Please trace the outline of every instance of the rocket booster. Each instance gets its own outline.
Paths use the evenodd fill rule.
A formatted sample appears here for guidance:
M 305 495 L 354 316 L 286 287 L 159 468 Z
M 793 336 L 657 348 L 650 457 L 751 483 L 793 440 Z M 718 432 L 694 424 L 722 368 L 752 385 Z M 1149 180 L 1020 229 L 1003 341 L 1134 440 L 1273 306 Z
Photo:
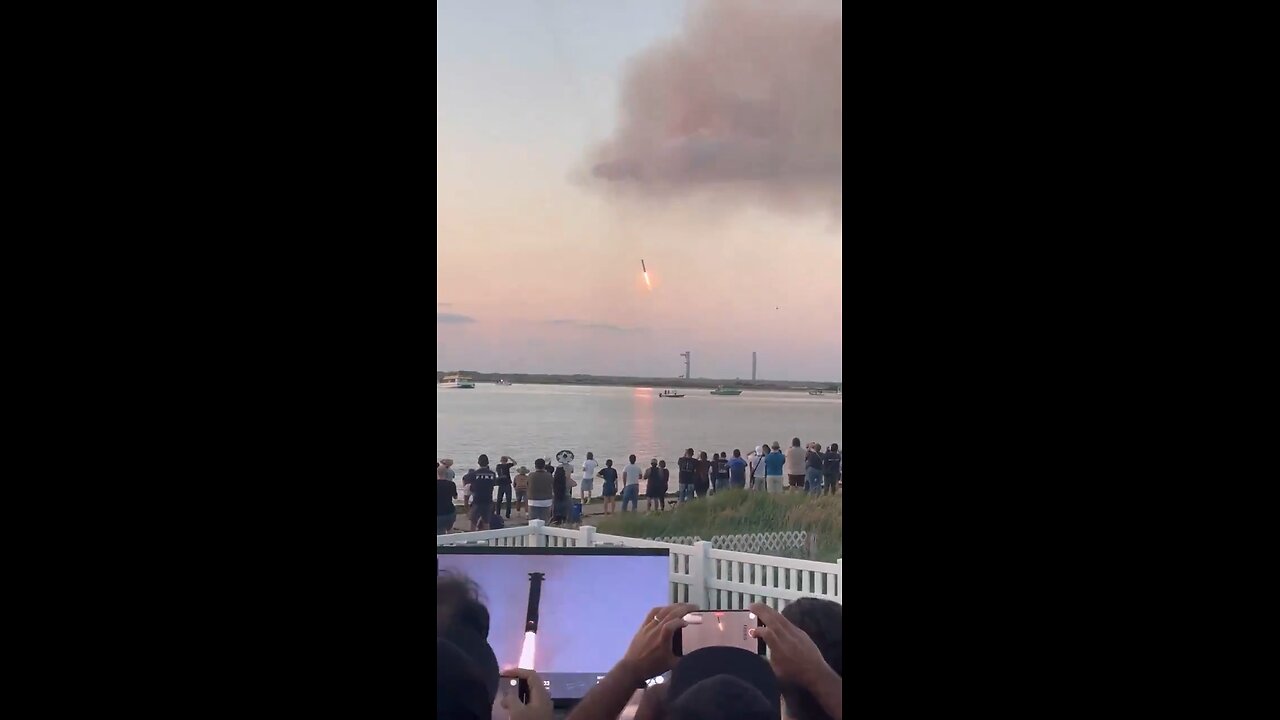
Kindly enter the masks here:
M 527 632 L 536 632 L 538 624 L 538 613 L 540 601 L 540 597 L 541 585 L 545 577 L 545 573 L 536 572 L 529 573 L 530 583 L 530 591 L 528 601 L 525 630 Z
M 647 268 L 645 267 L 645 263 L 643 259 L 641 259 L 642 268 L 642 272 L 648 273 L 647 272 Z

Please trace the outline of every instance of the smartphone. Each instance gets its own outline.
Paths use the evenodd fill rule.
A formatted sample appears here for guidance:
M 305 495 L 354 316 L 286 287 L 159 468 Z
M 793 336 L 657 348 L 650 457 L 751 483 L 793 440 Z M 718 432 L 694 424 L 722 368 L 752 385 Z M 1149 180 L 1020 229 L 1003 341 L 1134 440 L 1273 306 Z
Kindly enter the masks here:
M 736 647 L 763 655 L 766 651 L 764 641 L 750 635 L 748 631 L 762 625 L 756 614 L 747 610 L 727 610 L 690 613 L 682 618 L 688 623 L 687 627 L 676 630 L 672 640 L 673 655 L 680 656 L 705 647 L 718 646 Z

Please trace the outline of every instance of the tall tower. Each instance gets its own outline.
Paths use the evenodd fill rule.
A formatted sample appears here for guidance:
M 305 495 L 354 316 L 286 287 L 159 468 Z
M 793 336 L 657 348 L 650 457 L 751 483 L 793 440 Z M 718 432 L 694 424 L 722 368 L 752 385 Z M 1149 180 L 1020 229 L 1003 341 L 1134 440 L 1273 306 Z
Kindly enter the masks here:
M 691 379 L 690 369 L 691 361 L 691 351 L 687 351 L 680 354 L 685 360 L 685 368 L 684 379 Z
M 752 353 L 752 373 L 751 377 L 752 381 L 756 381 L 757 377 L 757 354 L 754 350 Z

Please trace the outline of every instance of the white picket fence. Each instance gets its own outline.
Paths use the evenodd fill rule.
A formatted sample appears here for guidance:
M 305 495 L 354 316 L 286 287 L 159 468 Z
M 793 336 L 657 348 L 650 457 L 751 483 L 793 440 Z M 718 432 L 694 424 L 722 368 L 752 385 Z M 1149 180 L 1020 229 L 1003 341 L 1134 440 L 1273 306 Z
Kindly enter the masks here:
M 436 536 L 437 545 L 483 544 L 493 547 L 595 547 L 604 545 L 665 548 L 670 552 L 669 576 L 672 602 L 689 602 L 708 610 L 745 609 L 750 603 L 763 602 L 779 611 L 794 600 L 806 597 L 817 597 L 842 603 L 842 558 L 834 564 L 716 549 L 710 542 L 698 541 L 691 545 L 676 544 L 598 533 L 594 526 L 583 526 L 576 530 L 548 527 L 542 520 L 531 520 L 528 526 Z

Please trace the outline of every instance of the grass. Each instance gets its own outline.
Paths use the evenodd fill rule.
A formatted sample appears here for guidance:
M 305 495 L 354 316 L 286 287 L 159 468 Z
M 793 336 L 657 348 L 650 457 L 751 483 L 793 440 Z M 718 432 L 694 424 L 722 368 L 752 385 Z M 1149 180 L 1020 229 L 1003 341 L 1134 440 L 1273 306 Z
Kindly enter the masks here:
M 680 504 L 676 510 L 659 513 L 618 513 L 596 521 L 598 530 L 603 533 L 639 538 L 693 536 L 709 541 L 713 536 L 788 531 L 803 531 L 816 535 L 816 545 L 812 559 L 831 563 L 842 556 L 842 495 L 813 497 L 801 493 L 776 495 L 740 490 L 720 491 L 710 498 Z M 791 557 L 808 557 L 809 553 L 798 548 L 781 554 Z

